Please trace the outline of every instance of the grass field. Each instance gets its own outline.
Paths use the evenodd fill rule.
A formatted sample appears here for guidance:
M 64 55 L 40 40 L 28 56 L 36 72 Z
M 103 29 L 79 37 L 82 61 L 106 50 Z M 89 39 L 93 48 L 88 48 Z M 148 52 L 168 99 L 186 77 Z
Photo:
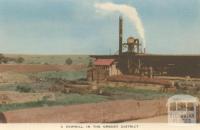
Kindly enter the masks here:
M 43 72 L 28 74 L 29 76 L 33 76 L 39 78 L 43 80 L 54 78 L 55 79 L 71 80 L 74 80 L 86 78 L 86 70 L 82 70 L 80 71 L 76 71 L 60 72 L 51 71 L 47 72 Z
M 8 111 L 13 110 L 29 108 L 40 107 L 54 106 L 69 105 L 76 104 L 91 103 L 95 103 L 99 102 L 106 101 L 108 100 L 106 96 L 105 96 L 90 94 L 83 95 L 77 94 L 72 93 L 67 95 L 61 94 L 57 95 L 56 101 L 49 101 L 44 99 L 40 101 L 32 102 L 23 103 L 13 104 L 8 104 L 0 105 L 0 112 Z
M 103 93 L 101 94 L 85 93 L 87 94 L 70 93 L 66 94 L 62 93 L 56 93 L 55 96 L 56 100 L 54 101 L 49 101 L 45 100 L 45 99 L 41 101 L 31 102 L 15 104 L 0 105 L 0 111 L 6 111 L 20 109 L 30 108 L 37 107 L 41 107 L 67 105 L 75 104 L 94 103 L 106 101 L 117 100 L 129 99 L 144 100 L 149 100 L 163 98 L 167 98 L 173 95 L 175 93 L 161 93 L 157 91 L 153 90 L 140 89 L 124 87 L 111 87 L 107 86 L 107 87 L 102 88 Z
M 112 96 L 109 98 L 114 99 L 131 99 L 144 100 L 148 100 L 162 98 L 166 98 L 171 96 L 175 93 L 162 93 L 158 91 L 152 90 L 142 89 L 127 87 L 113 87 L 107 86 L 102 89 L 103 95 L 108 95 Z
M 122 86 L 120 87 L 102 86 L 101 89 L 102 93 L 97 94 L 93 93 L 77 94 L 79 93 L 68 93 L 56 92 L 55 95 L 55 101 L 51 101 L 44 99 L 40 101 L 29 102 L 25 103 L 9 104 L 0 105 L 0 112 L 7 111 L 21 109 L 31 108 L 36 107 L 43 107 L 58 106 L 62 106 L 75 104 L 94 103 L 109 101 L 118 100 L 132 99 L 139 100 L 143 100 L 162 99 L 166 99 L 176 94 L 182 94 L 182 92 L 175 92 L 163 93 L 157 90 L 143 89 Z M 47 89 L 49 85 L 47 82 L 47 84 L 43 83 L 44 84 L 34 84 L 36 85 L 30 84 L 24 84 L 24 86 L 30 87 L 35 91 L 41 90 L 43 91 L 47 90 Z M 15 85 L 13 84 L 12 86 L 2 87 L 1 85 L 0 90 L 0 91 L 9 89 L 11 91 L 17 91 L 17 84 Z

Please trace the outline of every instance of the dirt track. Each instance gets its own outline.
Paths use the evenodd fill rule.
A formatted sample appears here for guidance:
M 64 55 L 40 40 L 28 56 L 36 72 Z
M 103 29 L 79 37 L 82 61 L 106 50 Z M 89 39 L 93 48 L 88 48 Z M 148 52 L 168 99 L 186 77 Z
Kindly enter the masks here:
M 29 64 L 25 65 L 26 64 L 18 65 L 11 64 L 8 64 L 4 65 L 0 65 L 0 72 L 17 72 L 21 73 L 32 72 L 38 72 L 53 71 L 74 71 L 80 70 L 85 67 L 83 66 L 85 65 L 38 65 L 40 64 L 36 65 L 30 65 L 32 64 L 28 65 Z
M 168 116 L 166 115 L 161 115 L 163 116 L 158 116 L 144 119 L 140 119 L 126 122 L 127 123 L 168 123 Z
M 108 78 L 108 81 L 116 82 L 120 82 L 133 83 L 133 82 L 140 83 L 152 84 L 161 85 L 169 86 L 172 84 L 168 81 L 170 80 L 165 80 L 157 78 L 150 78 L 143 76 L 144 77 L 129 75 L 120 75 L 118 76 L 113 76 Z
M 119 122 L 123 122 L 125 121 L 146 118 L 166 114 L 166 100 L 148 100 L 144 101 L 128 100 L 117 100 L 119 101 L 114 101 L 99 103 L 88 104 L 76 105 L 67 106 L 51 107 L 39 108 L 29 109 L 19 110 L 2 113 L 0 115 L 0 122 L 17 123 L 81 123 L 96 123 Z

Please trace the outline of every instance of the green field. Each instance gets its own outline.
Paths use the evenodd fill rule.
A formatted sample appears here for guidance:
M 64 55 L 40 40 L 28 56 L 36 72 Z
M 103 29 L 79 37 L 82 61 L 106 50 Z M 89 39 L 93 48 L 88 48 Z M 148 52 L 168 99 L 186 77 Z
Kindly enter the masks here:
M 162 98 L 167 98 L 171 96 L 176 93 L 162 93 L 156 90 L 141 89 L 128 87 L 116 87 L 104 86 L 102 90 L 104 96 L 105 95 L 109 95 L 110 97 L 110 99 L 129 99 L 144 100 L 148 100 Z
M 80 71 L 76 71 L 60 72 L 51 71 L 47 72 L 43 72 L 28 74 L 27 75 L 35 77 L 43 80 L 52 79 L 52 78 L 55 79 L 70 80 L 74 80 L 86 78 L 86 70 L 82 70 Z
M 105 86 L 101 88 L 103 93 L 99 94 L 95 93 L 87 93 L 83 94 L 73 93 L 63 93 L 59 92 L 55 93 L 55 97 L 56 97 L 55 101 L 49 101 L 45 99 L 44 99 L 40 101 L 31 102 L 14 104 L 10 104 L 0 105 L 0 111 L 7 111 L 21 109 L 32 108 L 37 107 L 58 106 L 62 106 L 75 104 L 94 103 L 109 101 L 118 100 L 130 99 L 143 100 L 149 100 L 163 98 L 167 98 L 175 94 L 176 93 L 161 93 L 157 91 L 154 90 L 138 89 L 126 87 L 113 87 Z M 36 87 L 37 86 L 32 86 L 32 88 Z M 12 91 L 16 91 L 16 89 L 15 90 Z M 14 87 L 17 88 L 16 86 Z
M 67 95 L 61 94 L 57 95 L 56 101 L 48 101 L 44 99 L 42 101 L 30 102 L 24 103 L 12 104 L 8 104 L 0 105 L 0 112 L 15 110 L 20 109 L 30 108 L 39 107 L 56 106 L 70 105 L 75 104 L 91 103 L 95 103 L 109 100 L 106 98 L 108 97 L 98 95 L 90 94 L 83 95 L 77 94 L 72 93 Z

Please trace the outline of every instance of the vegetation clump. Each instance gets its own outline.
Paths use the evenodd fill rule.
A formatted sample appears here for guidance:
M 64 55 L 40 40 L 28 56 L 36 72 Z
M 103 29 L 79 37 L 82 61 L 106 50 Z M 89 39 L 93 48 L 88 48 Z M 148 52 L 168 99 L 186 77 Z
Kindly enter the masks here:
M 22 57 L 20 57 L 16 59 L 16 63 L 23 63 L 24 62 L 24 58 Z
M 71 58 L 67 58 L 65 62 L 67 65 L 71 65 L 73 62 Z
M 33 92 L 32 88 L 27 86 L 19 86 L 19 84 L 16 88 L 16 91 L 22 92 L 26 93 Z
M 12 62 L 16 63 L 20 64 L 18 63 L 22 63 L 26 60 L 22 57 L 14 58 L 4 56 L 3 54 L 0 54 L 0 64 L 5 63 L 3 64 L 10 63 L 14 63 Z

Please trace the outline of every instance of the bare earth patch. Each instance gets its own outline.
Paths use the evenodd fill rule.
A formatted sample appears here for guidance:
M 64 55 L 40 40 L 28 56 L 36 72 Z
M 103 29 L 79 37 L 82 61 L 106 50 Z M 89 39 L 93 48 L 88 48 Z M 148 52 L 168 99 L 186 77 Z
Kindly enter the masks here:
M 121 100 L 104 102 L 98 103 L 94 103 L 78 105 L 63 106 L 49 107 L 36 108 L 19 110 L 13 111 L 4 112 L 2 117 L 0 117 L 0 121 L 3 120 L 9 123 L 95 123 L 118 122 L 124 122 L 124 121 L 140 119 L 157 116 L 161 115 L 166 114 L 166 100 L 162 99 L 164 100 L 147 100 L 143 101 L 131 100 Z
M 140 119 L 131 121 L 124 122 L 127 123 L 167 123 L 168 121 L 168 116 L 166 115 L 162 115 L 164 116 L 158 116 L 144 119 Z
M 0 65 L 0 72 L 11 72 L 28 73 L 38 72 L 53 71 L 77 71 L 82 69 L 86 66 L 82 65 L 43 65 L 39 64 L 35 65 L 29 64 L 31 65 L 27 64 L 23 64 L 19 65 L 15 64 L 9 64 L 3 65 L 4 64 Z

